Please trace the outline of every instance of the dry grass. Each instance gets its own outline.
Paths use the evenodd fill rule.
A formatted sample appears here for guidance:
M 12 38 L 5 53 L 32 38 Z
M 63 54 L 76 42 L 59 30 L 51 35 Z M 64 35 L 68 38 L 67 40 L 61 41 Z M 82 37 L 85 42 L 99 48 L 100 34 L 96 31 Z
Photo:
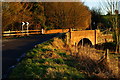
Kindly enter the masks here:
M 61 40 L 57 38 L 55 38 L 53 43 L 51 44 L 55 47 L 53 48 L 60 49 L 66 51 L 67 54 L 70 55 L 68 54 L 72 55 L 76 63 L 73 63 L 76 65 L 73 67 L 77 67 L 78 70 L 88 75 L 88 77 L 101 78 L 119 78 L 118 74 L 117 73 L 118 67 L 117 63 L 118 65 L 118 61 L 114 58 L 111 58 L 110 56 L 109 61 L 105 58 L 105 59 L 99 62 L 100 59 L 104 57 L 104 52 L 102 51 L 97 50 L 93 48 L 87 47 L 78 47 L 74 46 L 66 45 L 66 43 L 63 43 L 62 40 Z
M 27 53 L 25 58 L 21 61 L 13 71 L 10 76 L 10 78 L 18 78 L 18 80 L 23 80 L 31 78 L 36 79 L 36 78 L 42 80 L 47 79 L 51 80 L 55 79 L 64 80 L 80 80 L 84 78 L 85 80 L 89 80 L 89 78 L 96 78 L 93 80 L 98 80 L 102 78 L 108 79 L 113 78 L 118 78 L 117 69 L 118 71 L 117 59 L 113 58 L 116 56 L 111 55 L 108 57 L 104 59 L 104 53 L 103 51 L 99 51 L 93 48 L 87 47 L 79 47 L 72 45 L 66 45 L 62 40 L 58 38 L 54 38 L 54 42 L 53 40 L 36 46 L 35 48 L 31 50 Z

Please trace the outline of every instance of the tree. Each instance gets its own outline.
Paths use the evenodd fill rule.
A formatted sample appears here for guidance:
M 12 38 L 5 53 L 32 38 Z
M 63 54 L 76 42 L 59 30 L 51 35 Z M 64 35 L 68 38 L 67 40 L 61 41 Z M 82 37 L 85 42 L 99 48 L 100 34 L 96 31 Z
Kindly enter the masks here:
M 89 27 L 91 19 L 91 14 L 87 7 L 82 4 L 84 3 L 80 2 L 50 2 L 48 3 L 44 3 L 45 14 L 46 18 L 46 25 L 48 26 L 52 26 L 52 28 L 71 28 L 80 29 L 84 29 L 88 27 Z
M 93 30 L 96 29 L 100 29 L 101 31 L 105 31 L 109 30 L 111 24 L 110 24 L 108 19 L 107 18 L 108 16 L 106 15 L 102 15 L 101 9 L 97 9 L 93 8 L 91 11 L 91 16 L 92 14 L 91 21 L 91 27 Z
M 101 22 L 101 15 L 100 10 L 94 9 L 91 10 L 92 17 L 91 18 L 92 22 L 91 25 L 92 29 L 97 29 L 97 24 Z
M 110 23 L 112 24 L 111 27 L 114 31 L 115 36 L 116 38 L 115 37 L 116 45 L 116 52 L 118 52 L 119 54 L 120 50 L 120 28 L 118 16 L 119 13 L 118 8 L 119 8 L 118 5 L 119 7 L 118 3 L 119 4 L 118 0 L 105 0 L 105 2 L 100 4 L 102 5 L 102 9 L 108 12 L 109 18 Z
M 21 22 L 29 22 L 31 26 L 30 27 L 30 28 L 35 29 L 36 29 L 36 25 L 38 25 L 38 24 L 42 26 L 44 26 L 45 20 L 44 13 L 44 9 L 41 2 L 37 3 L 33 2 L 3 2 L 2 9 L 3 9 L 2 20 L 3 25 L 1 26 L 3 26 L 3 30 L 21 30 Z
M 22 7 L 17 3 L 13 5 L 13 3 L 8 3 L 4 2 L 2 6 L 3 11 L 2 12 L 2 22 L 3 30 L 8 28 L 9 25 L 10 27 L 10 23 L 12 27 L 10 28 L 13 29 L 12 23 L 13 25 L 14 22 L 14 20 L 15 22 L 17 18 L 16 17 L 17 10 L 18 12 L 22 9 L 20 8 Z M 18 5 L 21 7 L 18 8 L 17 4 Z M 15 9 L 16 8 L 17 8 L 19 9 Z M 15 12 L 16 12 L 16 13 L 15 14 Z

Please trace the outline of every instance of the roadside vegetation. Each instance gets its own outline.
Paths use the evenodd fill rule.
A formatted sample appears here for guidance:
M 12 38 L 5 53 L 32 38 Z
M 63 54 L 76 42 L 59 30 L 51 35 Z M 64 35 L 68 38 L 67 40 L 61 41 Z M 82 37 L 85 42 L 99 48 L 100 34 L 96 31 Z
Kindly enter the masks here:
M 77 80 L 84 79 L 86 80 L 94 78 L 98 79 L 105 78 L 118 78 L 118 75 L 111 71 L 114 70 L 114 67 L 109 67 L 109 66 L 105 59 L 101 61 L 102 56 L 104 56 L 104 52 L 103 51 L 99 51 L 93 48 L 85 47 L 77 47 L 77 50 L 75 46 L 70 46 L 65 43 L 65 41 L 64 41 L 59 38 L 54 38 L 54 41 L 53 39 L 49 41 L 38 45 L 33 49 L 26 53 L 26 55 L 21 62 L 17 64 L 17 65 L 12 71 L 9 77 L 9 79 L 17 79 L 21 80 L 30 79 L 38 79 L 42 80 L 47 79 L 51 80 L 55 79 L 60 80 L 69 80 L 67 79 L 73 80 Z M 110 64 L 111 66 L 116 65 L 116 59 L 114 58 L 112 58 L 112 64 Z M 115 54 L 114 56 L 116 57 Z
M 74 61 L 72 57 L 72 56 L 66 54 L 65 52 L 58 49 L 56 49 L 50 44 L 48 43 L 50 42 L 45 42 L 45 43 L 38 45 L 37 46 L 37 47 L 32 50 L 31 50 L 27 53 L 25 58 L 17 65 L 15 69 L 13 69 L 13 71 L 9 78 L 17 79 L 15 78 L 22 79 L 37 79 L 35 78 L 40 79 L 61 79 L 59 80 L 64 79 L 76 79 L 85 78 L 85 75 L 77 70 L 75 67 L 70 66 L 70 65 L 74 65 L 73 62 Z

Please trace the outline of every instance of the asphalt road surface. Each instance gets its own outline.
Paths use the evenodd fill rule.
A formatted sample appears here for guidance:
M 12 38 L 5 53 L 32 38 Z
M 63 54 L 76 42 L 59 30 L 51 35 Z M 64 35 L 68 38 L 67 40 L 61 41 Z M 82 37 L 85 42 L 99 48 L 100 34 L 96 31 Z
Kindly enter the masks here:
M 33 48 L 35 48 L 33 47 L 37 44 L 39 44 L 46 41 L 51 39 L 52 38 L 60 35 L 59 33 L 57 34 L 53 34 L 39 35 L 32 35 L 28 37 L 26 37 L 15 39 L 6 39 L 2 41 L 2 78 L 6 77 L 6 75 L 7 75 L 10 68 L 12 66 L 18 63 L 17 59 L 22 55 L 28 51 L 29 50 Z

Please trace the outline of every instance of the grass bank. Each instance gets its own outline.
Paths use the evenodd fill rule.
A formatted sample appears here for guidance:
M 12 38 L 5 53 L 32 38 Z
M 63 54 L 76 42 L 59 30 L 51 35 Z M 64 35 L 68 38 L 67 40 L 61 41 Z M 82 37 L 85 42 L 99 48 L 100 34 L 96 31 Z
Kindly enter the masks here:
M 73 57 L 72 56 L 67 54 L 64 50 L 61 50 L 54 47 L 52 43 L 55 41 L 52 40 L 47 42 L 46 42 L 42 44 L 37 45 L 34 49 L 30 50 L 27 54 L 26 52 L 26 56 L 13 70 L 9 77 L 9 79 L 17 79 L 21 80 L 30 79 L 38 79 L 42 80 L 47 79 L 51 80 L 54 79 L 60 80 L 63 79 L 78 79 L 85 78 L 85 74 L 84 74 L 77 70 L 74 66 L 74 61 L 75 61 Z
M 83 79 L 87 80 L 95 78 L 95 79 L 99 79 L 103 78 L 107 79 L 112 78 L 118 78 L 116 73 L 114 73 L 114 71 L 116 68 L 117 65 L 116 60 L 114 58 L 108 63 L 105 58 L 105 60 L 100 60 L 104 57 L 104 53 L 103 51 L 99 51 L 93 48 L 85 47 L 79 47 L 67 45 L 64 41 L 58 38 L 54 38 L 54 39 L 38 45 L 36 45 L 36 47 L 28 52 L 27 52 L 25 57 L 13 70 L 9 77 L 9 79 L 16 79 L 20 80 L 31 79 L 37 79 L 44 80 L 48 79 L 51 80 L 55 79 L 60 80 L 79 80 Z M 114 62 L 110 64 L 111 61 Z M 116 65 L 116 66 L 114 66 L 112 65 Z M 110 67 L 111 66 L 113 67 Z

